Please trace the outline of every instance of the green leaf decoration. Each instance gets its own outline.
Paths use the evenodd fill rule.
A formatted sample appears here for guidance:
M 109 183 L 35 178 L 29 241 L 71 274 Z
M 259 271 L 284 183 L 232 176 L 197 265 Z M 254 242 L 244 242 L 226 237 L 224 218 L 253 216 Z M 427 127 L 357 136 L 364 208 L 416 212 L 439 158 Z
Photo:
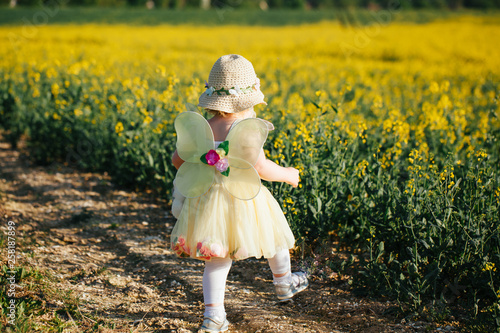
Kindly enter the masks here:
M 224 149 L 226 155 L 228 154 L 229 150 L 229 141 L 225 141 L 221 143 L 218 147 L 219 148 Z
M 230 171 L 230 167 L 228 167 L 226 171 L 220 173 L 223 175 L 227 177 L 228 176 Z
M 206 157 L 207 153 L 203 154 L 200 158 L 201 162 L 208 165 L 208 163 L 206 159 Z

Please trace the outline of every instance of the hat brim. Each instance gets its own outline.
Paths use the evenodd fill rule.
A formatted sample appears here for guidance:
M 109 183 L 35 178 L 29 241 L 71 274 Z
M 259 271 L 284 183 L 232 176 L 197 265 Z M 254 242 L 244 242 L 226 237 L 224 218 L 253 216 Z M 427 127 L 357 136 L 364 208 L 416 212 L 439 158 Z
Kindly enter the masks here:
M 261 104 L 268 105 L 264 100 L 264 94 L 259 90 L 255 90 L 245 94 L 241 93 L 238 95 L 218 95 L 215 93 L 210 96 L 205 92 L 200 97 L 198 106 L 208 109 L 226 112 L 227 113 L 235 113 L 243 111 L 252 107 L 256 105 Z

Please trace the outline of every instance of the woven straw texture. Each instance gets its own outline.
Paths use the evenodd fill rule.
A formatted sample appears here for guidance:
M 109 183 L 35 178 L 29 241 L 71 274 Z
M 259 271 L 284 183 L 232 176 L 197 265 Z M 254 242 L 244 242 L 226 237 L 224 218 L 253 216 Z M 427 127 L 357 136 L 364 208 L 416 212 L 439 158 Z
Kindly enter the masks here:
M 252 64 L 246 59 L 239 55 L 232 54 L 220 57 L 213 66 L 208 79 L 208 86 L 213 87 L 216 91 L 222 88 L 226 90 L 237 88 L 244 89 L 251 87 L 248 91 L 242 92 L 238 94 L 230 94 L 223 92 L 220 93 L 214 92 L 210 97 L 208 88 L 200 97 L 198 106 L 209 109 L 221 111 L 229 113 L 236 113 L 247 109 L 261 103 L 266 104 L 264 101 L 264 96 L 260 90 L 260 86 Z

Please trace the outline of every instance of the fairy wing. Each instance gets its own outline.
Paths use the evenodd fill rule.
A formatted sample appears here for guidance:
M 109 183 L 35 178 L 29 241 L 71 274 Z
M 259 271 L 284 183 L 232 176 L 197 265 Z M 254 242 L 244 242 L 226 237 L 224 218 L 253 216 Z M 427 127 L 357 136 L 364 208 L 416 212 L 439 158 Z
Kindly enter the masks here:
M 213 133 L 208 123 L 203 116 L 195 112 L 187 111 L 177 115 L 174 125 L 177 135 L 177 151 L 180 158 L 185 161 L 178 170 L 176 176 L 175 181 L 176 187 L 181 194 L 188 198 L 194 198 L 204 194 L 209 190 L 214 180 L 214 168 L 204 164 L 200 161 L 200 157 L 205 153 L 214 147 Z
M 186 111 L 177 116 L 174 124 L 177 135 L 177 142 L 176 147 L 180 158 L 187 162 L 198 162 L 201 155 L 214 148 L 214 139 L 212 131 L 208 123 L 205 118 L 196 112 Z
M 268 124 L 261 119 L 255 118 L 248 118 L 239 122 L 232 127 L 226 139 L 229 143 L 229 148 L 228 159 L 231 170 L 228 177 L 223 177 L 223 184 L 226 190 L 235 197 L 244 200 L 249 200 L 254 198 L 259 193 L 261 184 L 260 177 L 254 167 L 260 154 L 262 148 L 267 138 L 269 128 Z
M 226 140 L 229 141 L 230 147 L 230 151 L 229 156 L 234 159 L 247 161 L 253 168 L 260 154 L 262 148 L 266 140 L 270 128 L 267 121 L 257 118 L 247 118 L 236 123 L 230 130 L 227 136 Z M 242 164 L 241 167 L 245 167 Z

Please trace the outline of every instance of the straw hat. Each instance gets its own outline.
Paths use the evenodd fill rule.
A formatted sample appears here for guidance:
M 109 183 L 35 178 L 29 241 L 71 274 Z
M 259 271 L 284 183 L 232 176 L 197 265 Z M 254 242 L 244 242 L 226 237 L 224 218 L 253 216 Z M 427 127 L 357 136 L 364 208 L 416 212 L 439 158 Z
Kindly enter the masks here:
M 245 110 L 258 104 L 268 104 L 264 102 L 264 96 L 260 90 L 260 82 L 256 75 L 252 64 L 246 59 L 239 55 L 232 54 L 220 57 L 213 66 L 206 84 L 206 91 L 200 96 L 198 106 L 209 109 L 231 113 L 236 113 Z

